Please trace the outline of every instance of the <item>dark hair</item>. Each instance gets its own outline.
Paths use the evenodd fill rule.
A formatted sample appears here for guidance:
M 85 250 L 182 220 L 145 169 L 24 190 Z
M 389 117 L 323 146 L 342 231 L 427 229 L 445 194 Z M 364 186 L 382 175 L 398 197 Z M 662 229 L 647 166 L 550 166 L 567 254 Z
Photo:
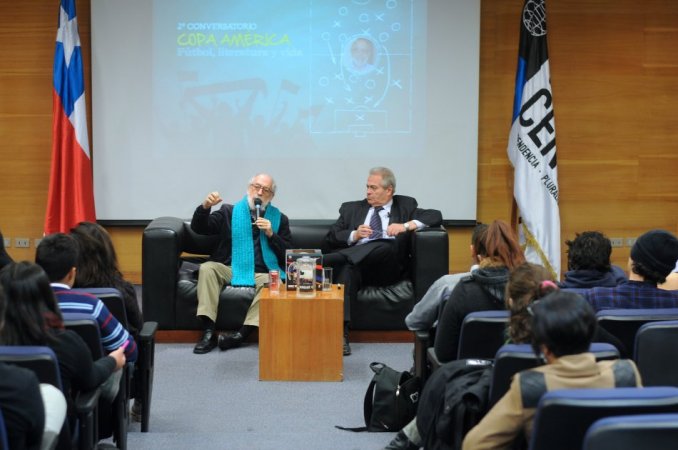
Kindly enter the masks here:
M 476 254 L 482 255 L 489 260 L 485 265 L 499 265 L 507 267 L 510 270 L 525 262 L 525 258 L 515 233 L 508 224 L 500 220 L 496 220 L 490 224 L 484 234 L 485 238 Z
M 657 285 L 665 283 L 667 274 L 661 273 L 649 267 L 645 264 L 635 260 L 631 259 L 631 271 L 638 275 L 642 277 L 645 282 L 651 283 Z
M 36 250 L 36 263 L 43 268 L 52 283 L 63 280 L 72 268 L 76 266 L 78 254 L 77 245 L 76 241 L 69 235 L 62 233 L 54 233 L 42 239 Z
M 0 339 L 4 345 L 46 345 L 52 341 L 52 337 L 47 331 L 49 324 L 55 320 L 60 323 L 62 319 L 59 307 L 50 285 L 50 281 L 42 268 L 34 263 L 24 261 L 17 263 L 12 263 L 0 271 L 0 282 L 5 292 L 6 309 L 4 326 L 0 331 Z
M 532 323 L 532 343 L 535 353 L 539 354 L 543 345 L 557 357 L 587 352 L 596 330 L 597 323 L 594 310 L 586 300 L 577 293 L 562 291 L 556 291 L 546 296 L 538 302 L 533 303 L 531 310 L 533 314 Z
M 485 256 L 485 254 L 480 252 L 485 250 L 484 241 L 487 233 L 488 225 L 482 223 L 478 223 L 474 228 L 472 233 L 471 240 L 471 245 L 473 245 L 475 254 L 479 256 Z
M 71 235 L 75 240 L 78 246 L 77 268 L 75 285 L 85 287 L 116 287 L 123 277 L 119 270 L 116 253 L 110 235 L 102 226 L 91 222 L 80 222 L 75 228 L 71 229 Z
M 4 243 L 4 238 L 2 234 L 2 231 L 0 229 L 0 269 L 12 262 L 14 261 L 6 251 Z
M 596 270 L 602 272 L 606 272 L 611 270 L 610 258 L 612 251 L 611 241 L 599 231 L 587 231 L 580 234 L 577 233 L 574 240 L 566 240 L 565 243 L 568 247 L 568 270 Z
M 531 263 L 524 263 L 515 268 L 510 274 L 506 287 L 505 298 L 511 300 L 506 302 L 510 315 L 508 330 L 508 334 L 512 343 L 530 343 L 532 335 L 531 324 L 532 319 L 527 308 L 534 301 L 558 289 L 557 285 L 553 281 L 551 273 L 543 266 Z

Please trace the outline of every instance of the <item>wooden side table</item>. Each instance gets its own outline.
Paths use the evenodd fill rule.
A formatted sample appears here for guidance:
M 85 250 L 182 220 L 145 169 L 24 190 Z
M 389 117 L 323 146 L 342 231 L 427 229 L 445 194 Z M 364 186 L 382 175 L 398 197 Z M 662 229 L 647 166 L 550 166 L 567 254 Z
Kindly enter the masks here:
M 343 381 L 343 290 L 334 284 L 331 291 L 317 291 L 315 298 L 298 298 L 295 291 L 286 292 L 284 285 L 278 293 L 271 293 L 268 288 L 263 288 L 260 300 L 259 354 L 259 379 L 263 381 Z

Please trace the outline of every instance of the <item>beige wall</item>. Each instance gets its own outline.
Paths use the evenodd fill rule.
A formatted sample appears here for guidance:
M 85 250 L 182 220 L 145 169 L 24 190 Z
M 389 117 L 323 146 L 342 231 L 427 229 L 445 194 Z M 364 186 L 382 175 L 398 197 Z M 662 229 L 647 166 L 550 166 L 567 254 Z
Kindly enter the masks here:
M 577 231 L 597 229 L 612 237 L 634 237 L 650 228 L 664 228 L 678 233 L 678 1 L 668 0 L 547 0 L 551 75 L 554 97 L 559 173 L 562 240 L 572 238 Z M 0 227 L 6 237 L 40 238 L 44 219 L 51 149 L 52 66 L 58 1 L 37 0 L 0 0 L 0 174 Z M 478 219 L 484 223 L 499 218 L 509 221 L 512 195 L 512 170 L 505 155 L 513 97 L 521 0 L 482 0 L 478 188 Z M 124 273 L 135 281 L 140 280 L 141 227 L 111 229 Z M 470 229 L 450 229 L 450 271 L 465 271 L 470 263 L 468 252 Z M 77 6 L 86 75 L 89 84 L 89 0 L 77 0 Z M 33 259 L 34 247 L 27 249 L 8 248 L 14 259 Z M 613 251 L 614 262 L 624 266 L 630 249 L 620 248 Z

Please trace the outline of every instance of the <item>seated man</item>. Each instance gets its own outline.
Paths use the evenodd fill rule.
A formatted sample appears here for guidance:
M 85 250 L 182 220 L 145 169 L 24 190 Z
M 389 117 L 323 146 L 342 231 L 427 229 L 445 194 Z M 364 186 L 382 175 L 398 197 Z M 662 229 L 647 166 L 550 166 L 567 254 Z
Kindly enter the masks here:
M 658 289 L 658 285 L 663 283 L 674 268 L 678 257 L 678 239 L 669 232 L 662 230 L 652 230 L 639 237 L 631 250 L 628 264 L 629 272 L 629 281 L 621 283 L 615 287 L 598 287 L 590 289 L 584 292 L 585 298 L 593 307 L 596 311 L 604 309 L 619 308 L 667 308 L 678 307 L 678 291 Z
M 126 340 L 128 343 L 124 351 L 127 362 L 132 362 L 136 361 L 138 354 L 137 346 L 132 336 L 119 322 L 107 308 L 100 299 L 87 293 L 81 292 L 75 292 L 71 290 L 75 282 L 78 253 L 77 243 L 72 236 L 61 233 L 55 233 L 42 239 L 36 250 L 36 264 L 42 267 L 48 277 L 62 313 L 79 313 L 91 315 L 97 322 L 99 326 L 102 345 L 105 351 L 109 353 L 119 348 Z M 121 375 L 118 370 L 117 376 Z M 111 383 L 114 383 L 113 377 Z
M 226 204 L 212 213 L 211 207 L 223 201 L 218 192 L 211 192 L 195 210 L 190 227 L 199 234 L 220 236 L 219 242 L 209 261 L 200 265 L 197 289 L 198 304 L 197 315 L 203 324 L 203 334 L 193 351 L 197 354 L 209 353 L 217 344 L 221 350 L 238 347 L 259 324 L 259 298 L 262 287 L 268 280 L 268 273 L 270 269 L 278 270 L 284 280 L 285 250 L 291 246 L 291 236 L 288 218 L 271 204 L 277 186 L 269 174 L 257 174 L 249 182 L 246 195 L 235 205 Z M 220 293 L 227 282 L 236 287 L 249 287 L 255 289 L 255 296 L 249 308 L 241 329 L 233 334 L 216 337 L 215 328 Z
M 344 355 L 349 355 L 351 351 L 348 340 L 348 325 L 350 321 L 350 304 L 363 285 L 386 286 L 401 280 L 406 272 L 406 263 L 409 253 L 409 239 L 408 232 L 429 226 L 439 226 L 442 222 L 441 211 L 420 209 L 415 198 L 395 194 L 396 182 L 394 174 L 389 168 L 377 167 L 370 170 L 367 182 L 366 199 L 343 203 L 339 211 L 340 215 L 326 236 L 324 241 L 333 252 L 324 256 L 323 264 L 334 268 L 335 282 L 345 284 L 344 305 Z
M 536 354 L 546 360 L 547 365 L 521 372 L 514 376 L 509 390 L 476 426 L 470 430 L 463 442 L 463 449 L 475 450 L 511 448 L 512 444 L 522 431 L 529 442 L 533 426 L 533 419 L 539 400 L 543 394 L 550 390 L 572 388 L 604 388 L 641 386 L 640 376 L 634 363 L 629 360 L 621 360 L 596 362 L 594 355 L 588 352 L 597 324 L 594 310 L 576 293 L 560 291 L 548 295 L 531 306 L 533 345 Z
M 610 263 L 612 248 L 610 240 L 600 232 L 594 231 L 586 231 L 581 234 L 577 233 L 574 240 L 565 242 L 568 247 L 568 270 L 564 275 L 564 280 L 558 284 L 562 288 L 575 288 L 586 289 L 594 287 L 613 287 L 626 280 L 626 275 L 621 268 Z

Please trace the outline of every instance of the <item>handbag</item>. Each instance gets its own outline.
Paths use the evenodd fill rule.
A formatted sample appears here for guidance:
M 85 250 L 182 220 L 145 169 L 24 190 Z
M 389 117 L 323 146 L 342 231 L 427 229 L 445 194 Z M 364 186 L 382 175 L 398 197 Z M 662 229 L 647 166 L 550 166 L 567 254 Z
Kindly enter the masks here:
M 371 362 L 370 367 L 374 374 L 365 394 L 363 407 L 364 411 L 365 427 L 358 427 L 354 428 L 335 426 L 340 429 L 351 431 L 387 431 L 391 432 L 400 430 L 415 417 L 421 386 L 420 378 L 412 375 L 409 371 L 398 371 L 380 362 Z

